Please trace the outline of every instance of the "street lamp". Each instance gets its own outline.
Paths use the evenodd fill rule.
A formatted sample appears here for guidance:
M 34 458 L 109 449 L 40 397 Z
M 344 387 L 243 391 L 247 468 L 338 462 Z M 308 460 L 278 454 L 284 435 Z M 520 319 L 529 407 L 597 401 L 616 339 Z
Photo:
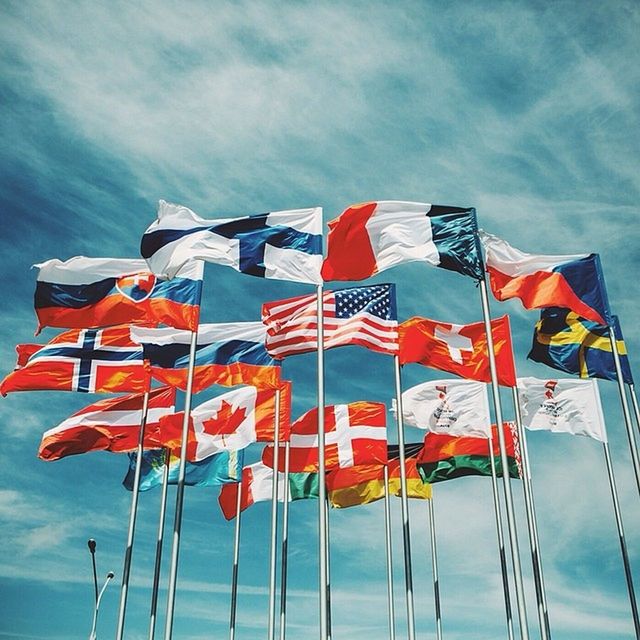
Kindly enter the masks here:
M 100 602 L 104 592 L 110 581 L 110 580 L 114 578 L 115 573 L 111 571 L 107 574 L 105 582 L 97 597 L 94 612 L 91 632 L 88 640 L 96 640 L 96 631 L 98 611 Z

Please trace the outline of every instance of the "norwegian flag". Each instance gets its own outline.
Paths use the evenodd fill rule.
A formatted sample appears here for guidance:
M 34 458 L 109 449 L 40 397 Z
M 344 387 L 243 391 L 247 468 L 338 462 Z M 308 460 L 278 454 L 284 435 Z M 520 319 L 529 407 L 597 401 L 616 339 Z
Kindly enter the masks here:
M 386 354 L 395 354 L 398 350 L 398 329 L 395 290 L 393 283 L 323 292 L 324 333 L 324 349 L 347 345 L 358 345 Z M 263 304 L 262 319 L 267 327 L 266 348 L 272 356 L 279 359 L 292 355 L 317 350 L 317 301 L 315 295 L 307 295 Z

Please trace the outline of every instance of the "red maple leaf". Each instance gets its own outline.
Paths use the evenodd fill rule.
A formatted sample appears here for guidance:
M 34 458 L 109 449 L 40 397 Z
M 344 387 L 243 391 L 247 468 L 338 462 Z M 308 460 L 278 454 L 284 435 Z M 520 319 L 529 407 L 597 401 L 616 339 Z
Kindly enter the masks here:
M 235 409 L 227 401 L 223 400 L 215 416 L 202 422 L 203 432 L 212 435 L 229 435 L 235 432 L 246 418 L 246 410 L 243 406 Z

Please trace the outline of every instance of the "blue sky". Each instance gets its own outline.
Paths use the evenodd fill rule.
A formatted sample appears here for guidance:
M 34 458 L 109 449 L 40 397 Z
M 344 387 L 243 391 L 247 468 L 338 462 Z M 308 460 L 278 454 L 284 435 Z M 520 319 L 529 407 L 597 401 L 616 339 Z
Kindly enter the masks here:
M 15 343 L 33 341 L 33 262 L 76 255 L 137 257 L 141 233 L 154 219 L 158 198 L 187 205 L 203 217 L 226 217 L 321 205 L 327 221 L 356 201 L 394 199 L 477 207 L 480 225 L 526 251 L 542 253 L 600 252 L 614 311 L 620 316 L 632 357 L 640 351 L 638 243 L 640 72 L 637 43 L 640 10 L 635 2 L 299 2 L 156 2 L 4 2 L 1 10 L 0 144 L 3 277 L 1 284 L 0 362 L 3 373 L 13 368 Z M 0 401 L 3 482 L 0 491 L 0 638 L 75 640 L 89 635 L 93 593 L 87 538 L 97 539 L 99 572 L 121 575 L 130 495 L 119 486 L 128 464 L 124 457 L 102 452 L 46 464 L 35 457 L 41 433 L 94 399 L 69 393 L 16 393 Z M 557 640 L 631 638 L 633 633 L 602 453 L 597 441 L 534 432 L 529 439 L 552 632 Z M 470 478 L 438 485 L 435 494 L 444 632 L 447 639 L 475 640 L 505 636 L 489 481 Z M 186 640 L 223 636 L 227 627 L 233 527 L 219 515 L 215 489 L 187 489 L 174 636 Z M 382 504 L 330 514 L 335 638 L 378 640 L 387 637 Z M 371 281 L 397 283 L 400 318 L 417 315 L 461 323 L 480 320 L 479 295 L 472 282 L 455 274 L 413 263 L 394 268 Z M 315 637 L 317 622 L 316 503 L 299 501 L 291 506 L 289 639 Z M 309 292 L 305 285 L 259 280 L 210 264 L 206 270 L 202 318 L 208 322 L 257 319 L 262 301 Z M 261 637 L 267 619 L 268 503 L 247 511 L 242 544 L 238 639 Z M 327 353 L 327 403 L 389 399 L 394 389 L 391 359 L 351 347 Z M 146 637 L 159 492 L 142 494 L 126 630 L 132 640 Z M 600 383 L 636 583 L 640 589 L 639 510 L 615 384 Z M 411 504 L 418 639 L 435 638 L 426 505 Z M 525 359 L 537 313 L 524 311 L 517 302 L 492 304 L 493 312 L 511 315 L 519 374 L 546 377 L 553 372 Z M 312 356 L 287 360 L 284 373 L 294 381 L 296 416 L 315 403 Z M 521 491 L 514 487 L 532 633 L 537 633 Z M 394 504 L 397 629 L 405 631 L 399 503 Z M 119 589 L 113 584 L 105 596 L 98 634 L 114 634 Z M 405 387 L 440 376 L 413 364 L 405 370 Z M 419 440 L 421 433 L 407 428 L 407 441 Z

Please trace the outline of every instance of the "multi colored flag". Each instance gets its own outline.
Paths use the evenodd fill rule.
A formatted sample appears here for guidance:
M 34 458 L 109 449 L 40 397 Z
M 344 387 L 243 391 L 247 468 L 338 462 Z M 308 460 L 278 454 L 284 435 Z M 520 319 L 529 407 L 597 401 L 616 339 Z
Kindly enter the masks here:
M 232 267 L 238 271 L 259 277 L 319 284 L 322 280 L 320 274 L 322 262 L 322 208 L 313 208 L 265 213 L 240 218 L 209 220 L 201 218 L 188 208 L 160 200 L 157 220 L 144 232 L 141 245 L 141 254 L 146 260 L 152 272 L 161 277 L 172 279 L 189 259 L 202 260 Z
M 414 261 L 421 261 L 481 280 L 484 272 L 477 234 L 476 209 L 411 202 L 381 201 L 364 203 L 350 206 L 337 218 L 329 222 L 328 253 L 322 267 L 322 275 L 325 281 L 334 280 L 362 280 L 398 264 Z
M 359 345 L 375 351 L 387 354 L 395 354 L 398 349 L 397 317 L 395 291 L 395 284 L 382 284 L 323 292 L 324 334 L 324 349 L 348 345 Z M 317 301 L 315 294 L 266 303 L 262 307 L 262 319 L 267 327 L 266 348 L 273 357 L 278 358 L 317 350 Z

